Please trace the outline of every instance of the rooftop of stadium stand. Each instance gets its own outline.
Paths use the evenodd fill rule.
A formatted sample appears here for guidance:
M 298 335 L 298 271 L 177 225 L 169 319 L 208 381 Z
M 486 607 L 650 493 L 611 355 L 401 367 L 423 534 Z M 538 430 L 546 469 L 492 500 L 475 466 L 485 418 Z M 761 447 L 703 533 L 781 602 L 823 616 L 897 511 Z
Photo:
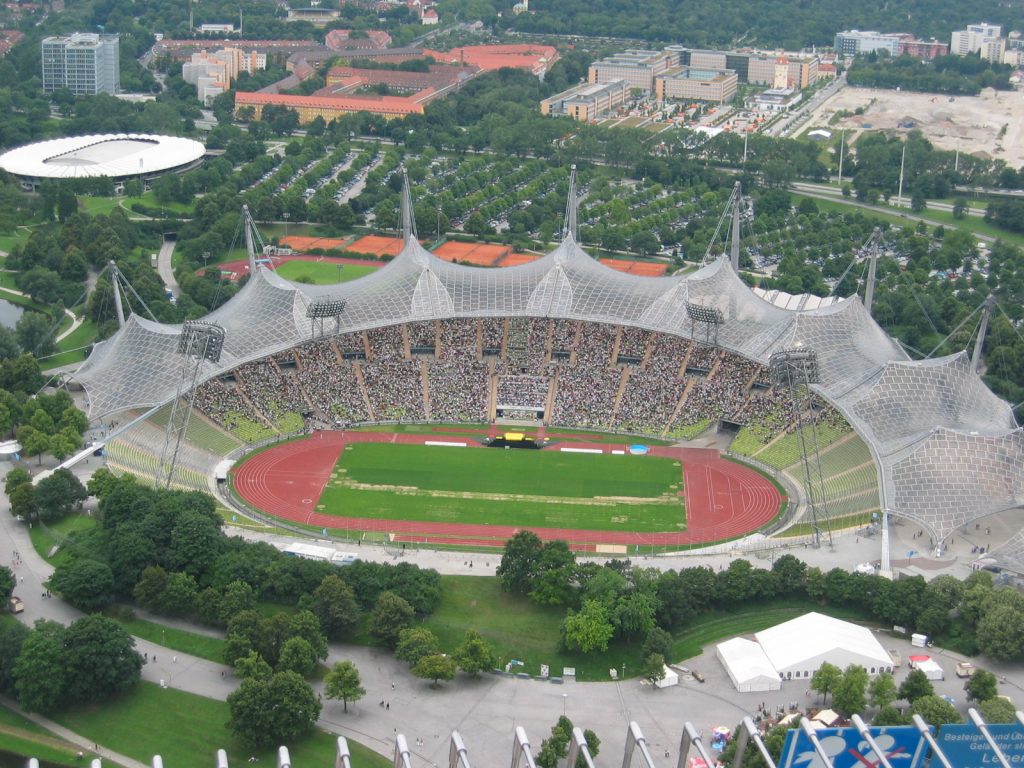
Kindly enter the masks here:
M 756 295 L 723 257 L 686 276 L 644 277 L 620 272 L 598 263 L 576 242 L 570 226 L 560 246 L 536 261 L 497 270 L 449 263 L 425 250 L 407 224 L 403 249 L 391 263 L 365 277 L 338 285 L 320 286 L 291 283 L 261 266 L 234 298 L 202 319 L 225 327 L 226 335 L 220 363 L 202 363 L 201 382 L 312 339 L 317 329 L 307 314 L 308 305 L 324 295 L 345 302 L 336 333 L 348 333 L 416 321 L 460 318 L 541 317 L 628 326 L 700 341 L 705 333 L 690 317 L 686 305 L 698 304 L 717 310 L 724 321 L 717 330 L 717 346 L 765 366 L 774 352 L 802 348 L 816 351 L 820 379 L 812 388 L 840 412 L 867 443 L 878 469 L 884 509 L 927 526 L 938 542 L 969 521 L 1024 504 L 1024 437 L 1010 406 L 987 388 L 964 353 L 916 361 L 874 321 L 858 297 L 796 309 L 782 308 Z M 132 315 L 112 338 L 99 344 L 74 376 L 87 390 L 89 415 L 96 418 L 127 409 L 158 406 L 174 398 L 183 362 L 176 349 L 181 326 L 161 324 Z M 403 209 L 412 210 L 407 191 Z M 576 221 L 572 204 L 568 221 Z
M 200 160 L 206 151 L 202 143 L 187 138 L 144 134 L 102 134 L 59 138 L 18 147 L 0 155 L 0 167 L 14 175 L 25 178 L 69 178 L 102 177 L 116 178 L 150 175 L 187 166 Z

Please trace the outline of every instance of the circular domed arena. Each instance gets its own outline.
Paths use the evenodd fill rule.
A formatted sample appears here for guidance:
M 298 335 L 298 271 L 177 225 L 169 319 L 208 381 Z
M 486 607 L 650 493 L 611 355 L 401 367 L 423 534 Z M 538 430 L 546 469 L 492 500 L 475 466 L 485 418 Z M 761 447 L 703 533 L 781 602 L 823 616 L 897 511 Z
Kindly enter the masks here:
M 22 187 L 27 190 L 35 189 L 46 179 L 110 178 L 118 182 L 134 178 L 149 180 L 166 173 L 183 172 L 197 166 L 206 154 L 202 143 L 187 138 L 145 134 L 100 134 L 59 138 L 35 143 L 10 150 L 0 155 L 0 167 L 20 180 Z

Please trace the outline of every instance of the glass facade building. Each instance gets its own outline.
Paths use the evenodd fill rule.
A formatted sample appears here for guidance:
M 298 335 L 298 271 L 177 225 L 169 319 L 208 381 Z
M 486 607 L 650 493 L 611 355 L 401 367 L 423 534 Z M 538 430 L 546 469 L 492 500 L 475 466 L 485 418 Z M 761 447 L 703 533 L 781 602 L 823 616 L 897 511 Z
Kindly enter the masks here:
M 49 92 L 66 88 L 76 95 L 95 95 L 99 93 L 115 94 L 120 88 L 119 69 L 119 36 L 90 33 L 75 33 L 70 35 L 49 37 L 42 40 L 42 71 L 44 91 Z

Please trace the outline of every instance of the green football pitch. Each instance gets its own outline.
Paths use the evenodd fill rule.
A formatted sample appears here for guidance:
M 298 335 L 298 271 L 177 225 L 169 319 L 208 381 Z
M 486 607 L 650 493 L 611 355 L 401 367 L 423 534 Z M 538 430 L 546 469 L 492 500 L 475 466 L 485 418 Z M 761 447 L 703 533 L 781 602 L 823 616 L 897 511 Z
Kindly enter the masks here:
M 309 284 L 333 284 L 354 280 L 376 271 L 377 267 L 372 265 L 342 264 L 340 270 L 335 262 L 318 262 L 302 260 L 290 260 L 279 265 L 275 271 L 281 276 L 291 281 Z
M 648 456 L 567 453 L 552 451 L 485 449 L 366 443 L 346 446 L 318 503 L 317 511 L 347 517 L 602 530 L 643 531 L 677 531 L 685 529 L 681 463 L 673 459 Z

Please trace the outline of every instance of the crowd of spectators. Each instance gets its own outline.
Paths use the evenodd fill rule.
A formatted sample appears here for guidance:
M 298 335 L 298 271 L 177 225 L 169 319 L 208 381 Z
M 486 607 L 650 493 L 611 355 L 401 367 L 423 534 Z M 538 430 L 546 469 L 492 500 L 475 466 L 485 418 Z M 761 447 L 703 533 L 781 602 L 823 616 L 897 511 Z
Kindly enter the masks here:
M 419 321 L 408 323 L 407 325 L 410 347 L 413 349 L 421 349 L 428 348 L 432 350 L 436 349 L 436 331 L 434 321 Z
M 680 370 L 690 345 L 689 341 L 675 336 L 657 335 L 650 360 L 646 367 L 633 368 L 616 415 L 616 425 L 625 431 L 660 433 L 669 425 L 686 386 L 686 380 L 680 376 Z
M 280 371 L 272 360 L 266 359 L 245 364 L 236 370 L 236 377 L 249 399 L 256 408 L 273 422 L 277 422 L 284 413 L 300 413 L 309 410 L 309 405 L 303 396 L 302 389 L 290 371 Z
M 401 324 L 368 330 L 367 335 L 373 359 L 378 362 L 393 362 L 405 360 L 405 349 Z
M 369 418 L 361 389 L 355 373 L 353 361 L 340 361 L 330 341 L 319 340 L 304 345 L 299 349 L 300 365 L 297 376 L 311 403 L 328 419 L 332 417 L 345 422 L 364 421 Z M 347 334 L 357 340 L 361 351 L 362 343 L 361 335 Z
M 461 319 L 396 325 L 309 342 L 280 358 L 280 365 L 269 359 L 243 365 L 236 372 L 237 386 L 228 380 L 212 380 L 197 390 L 197 405 L 220 424 L 233 412 L 245 414 L 254 408 L 272 423 L 285 411 L 306 412 L 311 408 L 325 421 L 405 420 L 486 421 L 489 404 L 529 415 L 545 409 L 553 379 L 556 383 L 553 412 L 546 415 L 554 424 L 587 428 L 614 428 L 636 433 L 667 433 L 722 417 L 745 423 L 762 422 L 774 429 L 788 429 L 794 416 L 786 394 L 766 385 L 768 374 L 760 364 L 698 341 L 631 328 L 540 318 L 515 318 L 509 322 L 507 361 L 480 360 L 482 348 L 501 349 L 506 322 L 499 319 Z M 407 359 L 406 350 L 439 347 L 439 355 Z M 364 353 L 369 344 L 369 360 L 348 360 L 344 356 Z M 630 358 L 630 365 L 618 364 L 613 355 L 618 340 L 617 359 Z M 818 409 L 815 417 L 828 418 L 829 409 Z M 496 403 L 488 403 L 492 386 L 496 394 Z

